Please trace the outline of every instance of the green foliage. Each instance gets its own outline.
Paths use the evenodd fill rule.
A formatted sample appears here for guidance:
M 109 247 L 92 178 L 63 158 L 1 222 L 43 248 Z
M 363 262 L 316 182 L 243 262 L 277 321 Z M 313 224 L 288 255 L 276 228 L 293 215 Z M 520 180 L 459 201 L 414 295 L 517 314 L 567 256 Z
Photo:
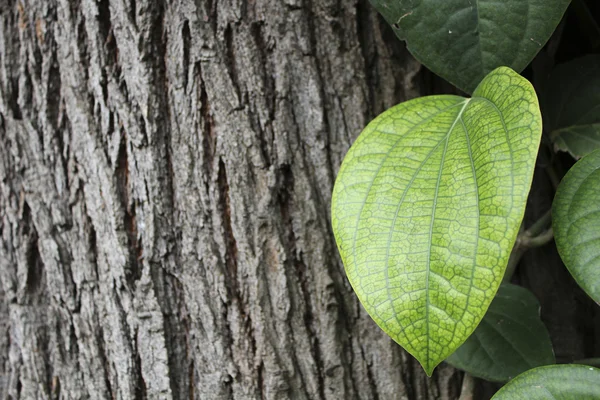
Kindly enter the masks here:
M 553 399 L 570 400 L 596 400 L 600 398 L 600 370 L 592 367 L 581 365 L 556 365 L 536 368 L 526 372 L 512 380 L 493 396 L 492 400 L 515 400 L 519 399 L 536 400 L 549 400 Z
M 565 264 L 577 282 L 596 302 L 600 303 L 600 150 L 595 150 L 576 163 L 567 173 L 558 189 L 553 205 L 553 223 L 557 248 Z
M 545 89 L 540 99 L 542 110 L 545 116 L 544 126 L 558 149 L 563 151 L 567 151 L 576 158 L 582 157 L 595 149 L 600 148 L 600 55 L 589 55 L 558 66 L 552 73 L 548 81 L 545 85 Z
M 482 79 L 490 72 L 500 66 L 507 66 L 519 72 L 525 68 L 548 40 L 559 22 L 571 0 L 478 0 L 370 0 L 373 5 L 393 27 L 396 34 L 401 40 L 406 40 L 409 51 L 421 62 L 431 70 L 464 91 L 471 93 Z
M 428 374 L 467 339 L 483 317 L 500 284 L 523 216 L 541 133 L 541 118 L 535 92 L 529 83 L 509 68 L 500 68 L 487 75 L 470 99 L 454 96 L 431 96 L 403 103 L 385 112 L 369 124 L 346 155 L 335 184 L 332 203 L 332 220 L 335 237 L 350 281 L 365 308 L 382 329 L 419 360 Z
M 521 255 L 529 248 L 547 243 L 555 232 L 558 252 L 580 286 L 600 305 L 600 55 L 589 55 L 552 68 L 555 43 L 533 64 L 534 81 L 544 84 L 541 98 L 547 149 L 568 151 L 575 159 L 583 157 L 567 174 L 559 187 L 552 208 L 553 229 L 546 226 L 550 223 L 550 211 L 529 227 L 520 227 L 540 140 L 541 115 L 533 87 L 509 67 L 521 72 L 552 35 L 570 0 L 370 0 L 418 60 L 462 90 L 473 93 L 473 98 L 445 95 L 431 96 L 405 102 L 382 113 L 364 129 L 346 156 L 337 177 L 332 200 L 332 226 L 348 278 L 365 309 L 385 332 L 418 359 L 429 376 L 443 359 L 475 376 L 507 384 L 494 399 L 577 399 L 600 398 L 600 371 L 583 365 L 538 367 L 555 362 L 549 335 L 539 317 L 539 303 L 526 289 L 500 282 L 509 281 Z M 600 28 L 584 0 L 574 3 L 583 30 L 596 36 L 589 42 L 600 44 Z M 558 157 L 548 157 L 540 162 L 556 185 L 561 178 L 554 167 Z
M 473 376 L 496 382 L 505 382 L 525 371 L 532 368 L 555 363 L 553 348 L 546 328 L 539 317 L 540 306 L 534 295 L 524 288 L 509 284 L 502 284 L 482 321 L 475 331 L 459 349 L 446 360 L 450 364 L 469 373 Z

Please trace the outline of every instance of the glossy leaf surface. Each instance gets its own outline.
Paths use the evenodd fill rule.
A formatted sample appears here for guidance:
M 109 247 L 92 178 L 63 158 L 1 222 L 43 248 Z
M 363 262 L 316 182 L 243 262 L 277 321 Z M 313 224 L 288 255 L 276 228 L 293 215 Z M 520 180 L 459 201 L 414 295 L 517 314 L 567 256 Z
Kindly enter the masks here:
M 591 298 L 600 304 L 600 150 L 595 150 L 576 163 L 564 177 L 557 191 L 553 204 L 553 226 L 557 248 L 563 261 L 577 282 Z
M 526 289 L 515 285 L 507 284 L 502 284 L 483 319 L 475 331 L 459 349 L 446 360 L 450 364 L 469 373 L 474 376 L 490 381 L 505 382 L 530 369 L 540 366 L 554 364 L 555 360 L 551 341 L 546 328 L 540 319 L 540 306 L 534 295 Z
M 491 400 L 514 400 L 518 399 L 537 400 L 595 400 L 600 399 L 600 370 L 589 366 L 570 364 L 572 365 L 558 365 L 541 367 L 527 371 L 506 384 L 502 389 L 493 396 Z
M 545 90 L 540 99 L 544 117 L 544 124 L 557 148 L 562 151 L 568 151 L 574 158 L 579 158 L 600 147 L 600 55 L 589 55 L 561 65 L 555 68 L 545 86 Z
M 564 14 L 570 0 L 376 0 L 370 0 L 372 4 L 392 26 L 397 36 L 402 40 L 406 40 L 409 51 L 422 63 L 435 73 L 466 92 L 471 93 L 487 73 L 500 66 L 508 66 L 519 72 L 525 68 L 548 40 Z
M 529 82 L 508 68 L 498 68 L 485 78 L 470 99 L 454 96 L 435 96 L 419 98 L 395 106 L 372 121 L 360 135 L 344 159 L 335 184 L 332 202 L 332 226 L 348 278 L 364 307 L 381 328 L 419 360 L 428 374 L 462 344 L 478 325 L 499 287 L 523 214 L 541 134 L 541 118 L 535 93 Z

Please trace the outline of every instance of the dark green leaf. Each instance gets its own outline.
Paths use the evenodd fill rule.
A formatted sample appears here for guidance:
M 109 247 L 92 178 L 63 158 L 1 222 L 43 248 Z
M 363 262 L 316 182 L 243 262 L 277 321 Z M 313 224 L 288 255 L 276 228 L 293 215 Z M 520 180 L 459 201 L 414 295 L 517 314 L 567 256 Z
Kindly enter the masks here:
M 545 86 L 544 92 L 540 99 L 544 118 L 544 124 L 546 131 L 551 133 L 551 138 L 559 150 L 567 151 L 577 159 L 600 147 L 600 55 L 590 55 L 558 66 L 554 70 Z
M 585 156 L 573 166 L 565 176 L 558 189 L 553 204 L 553 226 L 557 248 L 563 261 L 577 282 L 591 298 L 600 304 L 600 149 Z
M 434 72 L 466 92 L 471 93 L 482 79 L 491 71 L 500 66 L 508 66 L 520 73 L 548 41 L 563 15 L 571 0 L 370 0 L 373 5 L 392 26 L 400 39 L 406 40 L 408 48 L 417 59 Z

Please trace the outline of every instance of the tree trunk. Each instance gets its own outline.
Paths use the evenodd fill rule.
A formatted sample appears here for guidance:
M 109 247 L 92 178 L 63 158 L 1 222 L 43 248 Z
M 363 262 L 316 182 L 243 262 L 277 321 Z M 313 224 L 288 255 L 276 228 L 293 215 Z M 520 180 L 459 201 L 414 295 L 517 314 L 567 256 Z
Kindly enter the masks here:
M 431 81 L 365 0 L 0 0 L 0 323 L 0 396 L 15 399 L 457 399 L 463 375 L 443 364 L 429 380 L 419 365 L 378 329 L 359 304 L 344 275 L 329 223 L 330 198 L 335 175 L 346 150 L 369 120 L 389 106 L 427 92 Z
M 422 92 L 420 68 L 364 0 L 223 1 L 209 0 L 0 0 L 0 176 L 2 305 L 0 319 L 7 333 L 0 338 L 0 387 L 3 398 L 320 399 L 456 398 L 461 376 L 449 367 L 440 367 L 433 380 L 426 379 L 421 367 L 380 331 L 361 308 L 344 275 L 329 225 L 329 202 L 335 175 L 347 148 L 370 119 L 385 108 Z

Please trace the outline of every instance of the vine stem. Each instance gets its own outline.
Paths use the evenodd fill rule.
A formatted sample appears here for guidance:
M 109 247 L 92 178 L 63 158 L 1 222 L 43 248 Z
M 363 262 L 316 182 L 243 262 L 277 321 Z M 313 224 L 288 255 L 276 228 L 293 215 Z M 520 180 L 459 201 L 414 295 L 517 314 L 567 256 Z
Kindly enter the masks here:
M 548 243 L 554 239 L 553 230 L 551 227 L 547 229 L 546 228 L 551 222 L 551 210 L 549 210 L 526 230 L 524 230 L 522 225 L 513 249 L 510 255 L 509 260 L 503 280 L 505 283 L 510 281 L 519 262 L 527 250 L 536 247 L 540 247 Z
M 526 230 L 523 234 L 532 237 L 541 234 L 545 228 L 551 221 L 551 210 L 547 210 L 543 215 Z
M 474 392 L 475 381 L 473 377 L 469 374 L 465 372 L 463 379 L 460 396 L 458 400 L 473 400 Z

